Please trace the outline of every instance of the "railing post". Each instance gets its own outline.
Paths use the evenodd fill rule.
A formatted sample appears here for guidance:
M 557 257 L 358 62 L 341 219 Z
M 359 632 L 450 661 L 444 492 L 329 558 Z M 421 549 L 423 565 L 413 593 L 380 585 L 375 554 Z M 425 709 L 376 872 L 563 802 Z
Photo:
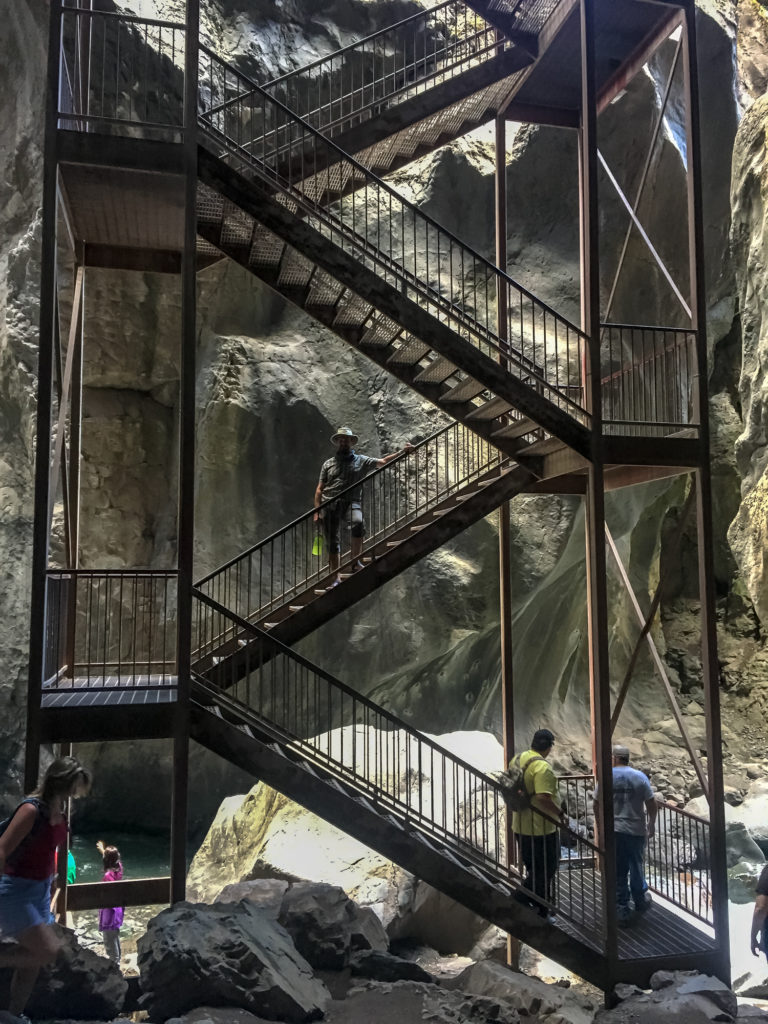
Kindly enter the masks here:
M 197 105 L 199 34 L 199 0 L 187 0 L 184 93 L 184 158 L 185 174 L 184 245 L 181 270 L 182 304 L 178 514 L 177 654 L 177 699 L 174 720 L 173 751 L 173 783 L 171 821 L 171 903 L 184 900 L 186 881 L 186 848 L 187 836 L 191 667 L 194 506 L 196 292 Z
M 36 786 L 39 766 L 40 719 L 46 614 L 46 575 L 49 545 L 49 477 L 52 401 L 52 382 L 56 302 L 57 218 L 57 185 L 58 165 L 57 124 L 61 35 L 61 7 L 53 1 L 50 7 L 47 70 L 43 181 L 38 370 L 36 424 L 35 485 L 30 621 L 30 644 L 24 782 L 25 791 L 30 792 Z
M 617 945 L 616 878 L 610 718 L 610 691 L 606 578 L 606 555 L 600 341 L 600 301 L 599 262 L 597 112 L 595 74 L 595 29 L 594 0 L 580 0 L 581 56 L 581 122 L 579 131 L 581 260 L 583 329 L 588 339 L 588 407 L 591 414 L 591 452 L 585 508 L 586 526 L 590 684 L 594 772 L 599 785 L 599 845 L 602 850 L 601 870 L 605 947 L 605 957 L 615 963 Z M 609 975 L 616 973 L 609 963 Z
M 698 77 L 696 46 L 695 7 L 693 0 L 684 0 L 683 52 L 686 105 L 686 121 L 689 246 L 692 325 L 696 333 L 697 372 L 698 376 L 699 460 L 695 476 L 697 507 L 697 530 L 702 641 L 702 672 L 704 689 L 709 781 L 710 841 L 713 917 L 719 957 L 718 974 L 726 984 L 730 984 L 729 932 L 721 725 L 715 610 L 711 476 L 709 453 L 709 419 L 706 328 L 707 314 L 705 289 Z

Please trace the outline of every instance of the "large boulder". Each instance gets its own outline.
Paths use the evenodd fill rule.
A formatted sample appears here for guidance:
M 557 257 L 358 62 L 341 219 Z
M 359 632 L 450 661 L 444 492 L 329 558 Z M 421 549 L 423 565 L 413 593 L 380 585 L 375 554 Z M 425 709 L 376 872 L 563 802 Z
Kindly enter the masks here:
M 56 925 L 55 929 L 63 941 L 62 949 L 55 962 L 41 970 L 26 1008 L 28 1015 L 35 1018 L 68 1018 L 98 1020 L 112 1020 L 121 1013 L 129 986 L 115 963 L 80 945 L 74 932 Z
M 310 883 L 295 883 L 284 895 L 279 915 L 279 921 L 292 937 L 297 949 L 314 968 L 339 971 L 348 965 L 353 948 L 353 935 L 358 948 L 371 950 L 366 933 L 375 927 L 368 919 L 358 924 L 360 911 L 339 886 Z M 375 941 L 377 950 L 386 949 L 387 941 L 383 928 L 376 918 L 379 928 Z M 373 916 L 371 911 L 365 908 L 368 914 Z
M 646 992 L 631 985 L 619 985 L 613 993 L 620 1003 L 616 1008 L 596 1014 L 595 1024 L 635 1024 L 640 1019 L 646 1024 L 707 1024 L 711 1021 L 728 1023 L 735 1020 L 738 1013 L 737 997 L 725 984 L 716 978 L 693 971 L 659 971 L 651 977 L 651 992 Z
M 298 952 L 286 931 L 265 913 L 245 900 L 236 904 L 196 905 L 181 903 L 164 911 L 151 921 L 147 931 L 138 942 L 138 963 L 143 994 L 140 1003 L 154 1021 L 162 1021 L 201 1006 L 222 1006 L 237 1007 L 272 1020 L 301 1022 L 319 1019 L 330 996 L 324 985 L 313 976 L 310 966 Z
M 502 1000 L 507 1005 L 514 1007 L 524 1019 L 556 1020 L 561 1024 L 591 1024 L 598 1004 L 596 1000 L 581 992 L 545 983 L 538 979 L 514 971 L 499 963 L 484 961 L 470 966 L 446 984 L 453 989 L 478 996 Z
M 487 922 L 418 880 L 398 866 L 260 782 L 246 795 L 225 799 L 189 870 L 187 893 L 191 900 L 213 901 L 226 886 L 262 878 L 329 883 L 341 887 L 359 906 L 372 908 L 392 939 L 410 938 L 444 952 L 467 953 L 487 928 Z M 477 806 L 472 794 L 461 794 L 463 802 L 456 808 L 454 795 L 436 767 L 433 779 L 425 762 L 420 772 L 413 771 L 406 780 L 385 773 L 377 780 L 380 786 L 404 799 L 403 786 L 411 788 L 413 804 L 432 798 L 438 811 L 463 823 L 468 835 L 482 833 L 482 807 Z M 502 748 L 495 738 L 483 733 L 467 732 L 438 737 L 440 743 L 484 772 L 492 771 L 502 763 Z M 377 737 L 361 725 L 330 731 L 327 741 L 335 753 L 357 751 L 361 764 L 367 750 L 391 744 L 391 733 Z M 391 763 L 407 763 L 405 747 L 392 753 Z M 487 835 L 496 835 L 494 828 L 487 828 Z

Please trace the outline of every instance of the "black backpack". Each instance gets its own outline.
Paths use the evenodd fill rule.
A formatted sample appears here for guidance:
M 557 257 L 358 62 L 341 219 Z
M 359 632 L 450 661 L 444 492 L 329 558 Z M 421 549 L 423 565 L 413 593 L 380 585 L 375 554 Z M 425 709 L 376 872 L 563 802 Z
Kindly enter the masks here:
M 28 797 L 23 800 L 14 810 L 10 816 L 0 821 L 0 836 L 4 834 L 18 811 L 25 804 L 33 804 L 37 810 L 35 820 L 30 831 L 6 859 L 6 863 L 15 864 L 20 858 L 27 843 L 36 836 L 43 824 L 48 819 L 47 806 L 38 797 Z
M 528 769 L 534 762 L 545 760 L 539 755 L 530 758 L 526 763 L 525 768 L 520 766 L 520 756 L 518 755 L 510 763 L 509 768 L 506 772 L 500 773 L 497 777 L 505 801 L 508 808 L 514 811 L 524 811 L 531 808 L 531 796 L 525 785 L 525 775 Z

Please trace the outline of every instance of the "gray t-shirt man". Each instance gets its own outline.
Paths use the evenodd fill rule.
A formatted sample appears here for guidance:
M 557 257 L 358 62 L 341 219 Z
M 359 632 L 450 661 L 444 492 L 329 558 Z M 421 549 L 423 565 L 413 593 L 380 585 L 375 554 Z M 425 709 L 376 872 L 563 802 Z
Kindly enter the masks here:
M 641 771 L 624 764 L 614 765 L 612 770 L 614 817 L 614 832 L 645 837 L 647 833 L 646 820 L 646 802 L 653 799 L 653 790 L 647 776 Z

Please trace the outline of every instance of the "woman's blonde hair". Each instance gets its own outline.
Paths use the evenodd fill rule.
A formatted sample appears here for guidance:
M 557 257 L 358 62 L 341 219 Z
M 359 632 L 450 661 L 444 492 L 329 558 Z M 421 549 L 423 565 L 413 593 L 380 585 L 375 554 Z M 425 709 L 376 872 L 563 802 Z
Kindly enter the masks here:
M 92 779 L 91 772 L 86 768 L 73 756 L 64 756 L 56 759 L 51 763 L 46 771 L 40 784 L 33 795 L 38 797 L 45 803 L 50 803 L 54 800 L 69 797 L 78 792 L 80 796 L 86 794 L 90 788 Z

